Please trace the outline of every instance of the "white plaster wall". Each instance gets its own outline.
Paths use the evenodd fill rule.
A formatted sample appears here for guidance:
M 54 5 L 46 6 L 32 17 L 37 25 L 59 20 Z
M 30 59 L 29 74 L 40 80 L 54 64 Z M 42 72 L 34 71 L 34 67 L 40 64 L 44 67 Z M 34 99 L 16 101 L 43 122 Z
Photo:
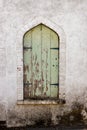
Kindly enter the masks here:
M 66 36 L 66 81 L 65 96 L 66 102 L 70 104 L 73 101 L 79 100 L 82 104 L 84 102 L 86 106 L 87 84 L 87 0 L 0 0 L 0 60 L 1 58 L 0 64 L 1 62 L 0 69 L 0 105 L 5 104 L 5 108 L 2 110 L 4 111 L 9 109 L 12 104 L 15 105 L 15 104 L 17 100 L 17 55 L 16 57 L 17 52 L 16 48 L 17 42 L 16 38 L 17 38 L 18 33 L 20 30 L 22 28 L 36 17 L 40 16 L 44 18 L 45 17 L 51 20 L 56 24 L 61 27 L 64 31 Z M 2 112 L 2 114 L 0 114 L 0 120 L 5 119 L 6 119 L 6 112 Z

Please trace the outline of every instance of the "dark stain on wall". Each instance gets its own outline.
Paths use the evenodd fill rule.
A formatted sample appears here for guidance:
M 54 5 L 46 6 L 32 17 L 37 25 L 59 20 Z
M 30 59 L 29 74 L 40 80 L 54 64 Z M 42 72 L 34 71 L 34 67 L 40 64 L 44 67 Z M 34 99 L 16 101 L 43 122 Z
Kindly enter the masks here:
M 57 115 L 57 117 L 59 124 L 64 125 L 70 126 L 75 125 L 85 125 L 84 122 L 83 118 L 82 111 L 84 108 L 85 107 L 81 104 L 77 102 L 74 102 L 72 106 L 72 108 L 70 112 L 65 112 L 62 116 L 60 115 L 61 116 Z
M 53 126 L 71 126 L 86 125 L 87 123 L 87 118 L 84 118 L 84 113 L 81 112 L 84 111 L 85 111 L 85 114 L 87 114 L 87 109 L 83 107 L 85 106 L 84 105 L 79 103 L 80 102 L 74 102 L 69 110 L 68 111 L 68 106 L 66 109 L 65 107 L 67 106 L 61 105 L 53 105 L 55 106 L 51 105 L 50 106 L 48 105 L 31 105 L 27 106 L 29 105 L 23 106 L 17 106 L 17 107 L 14 111 L 14 107 L 12 111 L 9 111 L 7 117 L 8 115 L 8 124 L 12 125 L 13 126 L 24 126 L 39 127 L 44 126 L 42 127 L 46 126 L 44 127 Z
M 37 127 L 38 125 L 38 127 L 45 126 L 51 126 L 52 122 L 51 117 L 52 119 L 52 115 L 49 111 L 49 113 L 47 113 L 42 116 L 39 115 L 36 119 L 36 117 L 34 117 L 31 119 L 29 119 L 34 121 L 34 123 L 33 127 Z

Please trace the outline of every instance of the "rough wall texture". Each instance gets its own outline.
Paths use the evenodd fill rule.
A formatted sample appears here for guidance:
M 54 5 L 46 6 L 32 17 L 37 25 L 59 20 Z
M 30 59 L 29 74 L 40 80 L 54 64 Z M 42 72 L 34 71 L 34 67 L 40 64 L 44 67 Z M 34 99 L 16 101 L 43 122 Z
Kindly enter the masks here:
M 59 123 L 68 124 L 74 124 L 80 117 L 80 123 L 87 123 L 87 109 L 86 111 L 87 103 L 87 48 L 87 1 L 85 0 L 42 0 L 14 0 L 0 0 L 0 62 L 1 60 L 0 69 L 0 120 L 6 120 L 8 125 L 8 126 L 31 125 L 39 124 L 39 122 L 46 125 L 53 124 L 61 124 Z M 45 17 L 51 20 L 61 27 L 64 31 L 66 36 L 66 79 L 65 96 L 66 104 L 64 105 L 16 105 L 17 103 L 17 58 L 16 53 L 17 39 L 18 31 L 31 21 L 31 19 L 35 19 L 33 18 L 38 17 L 40 16 L 44 18 L 46 18 Z

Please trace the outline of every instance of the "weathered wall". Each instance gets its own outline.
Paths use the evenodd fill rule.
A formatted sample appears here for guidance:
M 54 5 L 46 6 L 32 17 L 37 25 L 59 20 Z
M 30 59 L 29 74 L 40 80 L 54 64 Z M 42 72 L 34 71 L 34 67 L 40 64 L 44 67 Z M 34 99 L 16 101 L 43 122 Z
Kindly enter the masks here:
M 68 123 L 72 122 L 73 119 L 77 120 L 82 114 L 82 118 L 86 123 L 87 116 L 86 112 L 86 108 L 85 108 L 87 104 L 86 102 L 87 94 L 86 89 L 87 91 L 87 80 L 86 82 L 87 76 L 87 5 L 87 1 L 85 0 L 42 0 L 6 0 L 0 0 L 0 62 L 1 60 L 0 69 L 0 120 L 7 120 L 8 126 L 20 125 L 33 124 L 37 122 L 43 118 L 43 120 L 48 120 L 44 122 L 48 124 L 51 122 L 57 124 L 55 123 L 61 122 L 65 123 L 61 116 L 65 115 L 65 120 L 68 119 L 67 121 Z M 42 106 L 34 105 L 16 105 L 17 103 L 17 58 L 16 54 L 17 50 L 16 51 L 17 41 L 17 36 L 19 31 L 24 26 L 30 22 L 36 17 L 40 17 L 38 16 L 52 20 L 54 23 L 58 25 L 64 30 L 66 38 L 66 81 L 65 94 L 66 104 L 64 105 L 47 105 Z M 72 115 L 76 115 L 77 113 L 77 118 Z M 73 114 L 71 111 L 72 108 Z M 46 116 L 49 115 L 48 117 Z

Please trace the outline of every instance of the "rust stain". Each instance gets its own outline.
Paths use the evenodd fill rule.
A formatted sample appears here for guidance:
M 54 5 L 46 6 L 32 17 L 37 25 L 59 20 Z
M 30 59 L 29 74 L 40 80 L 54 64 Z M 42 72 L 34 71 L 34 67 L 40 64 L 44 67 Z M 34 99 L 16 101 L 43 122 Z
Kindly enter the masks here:
M 29 95 L 29 87 L 25 87 L 27 86 L 25 84 L 24 91 L 24 96 L 26 99 Z
M 28 75 L 24 74 L 24 82 L 28 81 L 27 80 L 27 76 Z
M 42 91 L 42 87 L 40 85 L 38 88 L 41 93 Z
M 46 96 L 46 92 L 44 92 L 45 97 Z
M 32 92 L 31 94 L 32 86 L 29 86 L 29 96 L 31 96 Z
M 37 54 L 35 57 L 35 61 L 37 61 Z
M 34 95 L 35 95 L 37 87 L 37 80 L 34 80 Z
M 24 65 L 24 72 L 28 71 L 29 73 L 29 66 L 28 65 Z
M 38 68 L 39 67 L 39 63 L 37 63 Z
M 35 95 L 37 87 L 36 85 L 34 88 L 34 95 Z
M 26 68 L 29 73 L 29 67 L 30 66 L 26 65 Z
M 46 85 L 46 91 L 48 91 L 48 87 Z
M 36 72 L 39 73 L 39 69 L 38 68 Z
M 42 73 L 42 81 L 44 81 L 43 74 L 43 70 Z

